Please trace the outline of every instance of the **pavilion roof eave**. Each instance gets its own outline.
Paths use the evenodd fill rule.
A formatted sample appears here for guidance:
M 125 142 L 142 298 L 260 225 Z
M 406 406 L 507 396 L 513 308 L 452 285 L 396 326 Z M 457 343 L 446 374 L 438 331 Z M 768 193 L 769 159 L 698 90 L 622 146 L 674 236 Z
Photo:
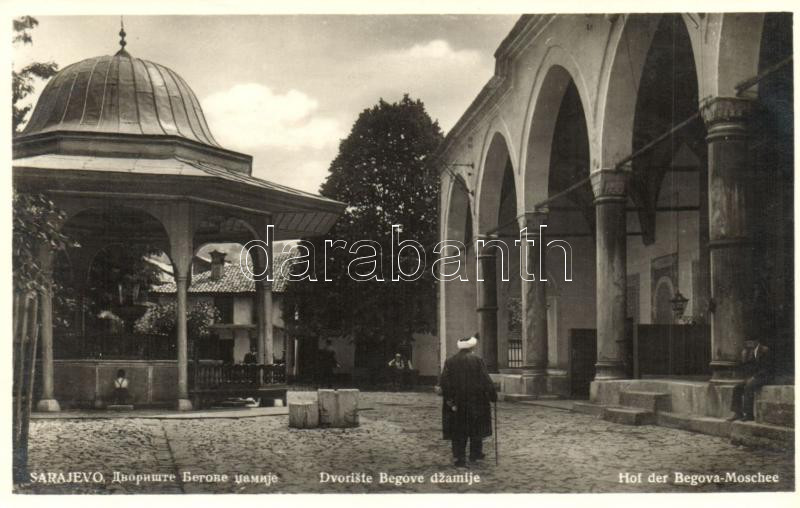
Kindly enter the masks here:
M 277 236 L 281 238 L 297 238 L 325 234 L 345 209 L 346 205 L 340 202 L 213 166 L 206 163 L 176 159 L 155 159 L 116 158 L 47 154 L 13 160 L 14 180 L 24 179 L 31 185 L 55 193 L 79 196 L 112 198 L 161 199 L 165 200 L 182 199 L 246 212 L 273 216 Z M 208 183 L 224 181 L 225 185 L 210 187 Z M 109 187 L 109 181 L 113 181 L 115 189 Z

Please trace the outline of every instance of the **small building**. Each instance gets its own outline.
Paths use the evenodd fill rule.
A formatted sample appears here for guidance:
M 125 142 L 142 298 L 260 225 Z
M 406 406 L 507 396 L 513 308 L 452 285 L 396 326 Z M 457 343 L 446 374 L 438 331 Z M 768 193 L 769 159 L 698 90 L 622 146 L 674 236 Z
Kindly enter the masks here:
M 226 254 L 216 250 L 210 253 L 210 260 L 200 255 L 196 256 L 192 280 L 188 290 L 188 307 L 198 302 L 207 302 L 220 311 L 220 320 L 213 325 L 214 333 L 209 343 L 190 356 L 204 360 L 214 360 L 230 364 L 243 363 L 246 354 L 257 349 L 257 298 L 255 281 L 244 273 L 237 262 L 232 264 L 226 258 Z M 275 279 L 272 284 L 272 346 L 273 362 L 285 364 L 290 375 L 293 367 L 293 344 L 287 343 L 289 339 L 285 329 L 282 307 L 282 296 L 288 283 L 281 270 L 275 270 Z M 169 274 L 165 283 L 151 288 L 151 301 L 161 304 L 175 302 L 176 286 Z M 289 253 L 279 252 L 273 255 L 273 261 L 279 268 Z

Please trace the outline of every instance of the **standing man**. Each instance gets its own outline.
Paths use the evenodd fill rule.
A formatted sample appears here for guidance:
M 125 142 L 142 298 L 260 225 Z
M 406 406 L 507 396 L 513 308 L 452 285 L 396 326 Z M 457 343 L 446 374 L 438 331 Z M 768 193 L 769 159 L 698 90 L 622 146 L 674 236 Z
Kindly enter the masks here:
M 745 341 L 741 356 L 741 365 L 746 381 L 743 385 L 737 385 L 734 390 L 730 409 L 735 413 L 729 420 L 731 421 L 739 419 L 743 421 L 750 421 L 754 419 L 754 399 L 756 390 L 769 383 L 772 377 L 772 370 L 770 350 L 757 340 Z
M 472 337 L 460 339 L 457 344 L 459 352 L 447 359 L 441 375 L 440 384 L 443 398 L 442 417 L 444 439 L 451 439 L 455 466 L 466 466 L 465 457 L 467 439 L 470 443 L 469 459 L 474 462 L 483 459 L 482 442 L 484 438 L 492 435 L 491 412 L 491 402 L 497 400 L 496 390 L 482 358 L 473 353 L 478 343 L 478 334 Z
M 331 340 L 326 339 L 324 349 L 319 351 L 318 361 L 319 375 L 319 386 L 324 386 L 327 388 L 333 388 L 334 372 L 334 368 L 340 367 L 333 349 Z

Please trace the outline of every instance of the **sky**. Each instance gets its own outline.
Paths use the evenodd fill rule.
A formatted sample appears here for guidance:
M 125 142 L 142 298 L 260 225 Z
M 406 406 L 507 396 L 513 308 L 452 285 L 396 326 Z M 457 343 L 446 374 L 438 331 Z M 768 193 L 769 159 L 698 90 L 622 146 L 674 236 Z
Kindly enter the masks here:
M 395 103 L 406 93 L 423 101 L 431 117 L 438 120 L 444 132 L 452 127 L 494 72 L 494 52 L 519 16 L 499 15 L 242 15 L 234 16 L 124 16 L 129 54 L 165 65 L 183 77 L 198 96 L 214 137 L 223 147 L 253 155 L 253 176 L 316 193 L 338 151 L 339 141 L 346 137 L 359 113 L 382 99 Z M 62 67 L 83 59 L 118 51 L 119 16 L 41 16 L 31 45 L 15 45 L 12 57 L 15 69 L 33 61 L 53 61 Z M 37 98 L 41 84 L 30 100 Z

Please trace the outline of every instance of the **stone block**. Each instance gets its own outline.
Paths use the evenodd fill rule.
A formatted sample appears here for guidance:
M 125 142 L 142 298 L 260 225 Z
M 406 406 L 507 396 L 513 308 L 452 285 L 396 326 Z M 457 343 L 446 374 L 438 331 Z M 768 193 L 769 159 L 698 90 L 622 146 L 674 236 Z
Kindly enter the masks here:
M 794 430 L 791 428 L 754 422 L 745 422 L 737 421 L 732 423 L 730 436 L 733 443 L 756 447 L 762 447 L 785 451 L 792 450 L 794 445 Z
M 333 427 L 336 416 L 337 408 L 337 401 L 336 390 L 330 389 L 319 389 L 318 392 L 319 416 L 319 425 L 323 427 Z
M 604 409 L 602 405 L 595 404 L 588 402 L 574 402 L 572 408 L 573 411 L 576 412 L 589 415 L 598 417 L 602 416 L 603 410 Z
M 358 405 L 359 395 L 359 390 L 355 389 L 341 389 L 336 391 L 337 401 L 336 412 L 334 422 L 334 427 L 355 427 L 359 425 Z
M 660 426 L 673 428 L 710 435 L 722 437 L 729 437 L 731 423 L 724 419 L 711 417 L 700 416 L 669 412 L 659 412 L 656 416 L 656 423 Z
M 315 428 L 319 426 L 319 418 L 320 414 L 318 402 L 298 402 L 289 404 L 289 427 L 294 428 Z
M 774 402 L 761 400 L 756 401 L 755 417 L 757 422 L 787 427 L 794 427 L 794 404 L 790 404 L 778 402 Z
M 628 425 L 646 425 L 655 423 L 655 416 L 652 412 L 640 409 L 633 408 L 613 407 L 604 407 L 602 415 L 602 419 L 610 422 Z
M 518 393 L 499 393 L 497 399 L 510 402 L 517 402 L 537 400 L 538 397 L 535 395 L 530 395 Z
M 134 406 L 129 404 L 111 404 L 106 407 L 107 410 L 112 411 L 121 411 L 119 412 L 128 411 L 132 411 L 134 408 Z
M 661 392 L 637 391 L 622 391 L 620 394 L 620 403 L 622 406 L 642 409 L 652 412 L 663 411 L 670 411 L 671 407 L 670 398 L 670 394 Z
M 332 390 L 326 389 L 318 390 L 319 412 L 319 424 L 323 427 L 328 427 L 341 428 L 358 426 L 359 422 L 358 415 L 358 400 L 359 390 L 353 389 Z

